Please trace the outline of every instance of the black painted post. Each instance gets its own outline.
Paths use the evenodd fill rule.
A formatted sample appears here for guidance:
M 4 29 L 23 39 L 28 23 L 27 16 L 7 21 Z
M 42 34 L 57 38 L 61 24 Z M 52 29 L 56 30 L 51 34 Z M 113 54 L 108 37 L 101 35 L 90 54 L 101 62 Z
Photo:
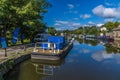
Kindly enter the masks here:
M 7 49 L 5 47 L 5 57 L 7 57 Z

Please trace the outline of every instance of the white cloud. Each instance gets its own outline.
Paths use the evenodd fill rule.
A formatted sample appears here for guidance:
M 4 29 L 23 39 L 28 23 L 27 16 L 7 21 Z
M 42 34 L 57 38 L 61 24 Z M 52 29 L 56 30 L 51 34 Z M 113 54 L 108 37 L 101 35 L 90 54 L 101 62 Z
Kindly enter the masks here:
M 106 22 L 111 22 L 115 20 L 113 18 L 109 18 L 104 20 Z
M 80 15 L 81 18 L 86 19 L 91 17 L 91 15 L 89 14 L 83 14 L 85 15 Z
M 74 18 L 74 20 L 79 20 L 79 18 Z
M 57 23 L 53 24 L 56 26 L 60 26 L 62 24 Z
M 99 23 L 95 25 L 98 27 L 100 27 L 104 25 L 105 24 Z
M 96 7 L 92 10 L 95 15 L 105 18 L 120 18 L 120 7 L 116 8 L 107 8 L 102 5 L 100 5 Z
M 66 21 L 56 20 L 56 22 L 55 20 L 56 24 L 68 24 L 70 22 Z
M 105 5 L 110 6 L 114 6 L 116 5 L 108 2 L 106 2 Z
M 54 25 L 57 30 L 62 30 L 69 29 L 70 30 L 79 28 L 81 25 L 80 23 L 76 22 L 66 21 L 56 20 Z
M 71 25 L 80 27 L 82 25 L 79 23 L 74 23 Z
M 88 24 L 90 25 L 94 25 L 95 23 L 91 21 L 89 21 Z
M 93 53 L 91 57 L 95 60 L 99 62 L 103 61 L 104 60 L 113 58 L 113 54 L 108 54 L 104 51 L 97 51 L 99 52 L 95 52 L 94 55 Z
M 75 5 L 71 4 L 66 5 L 70 8 L 68 9 L 73 9 L 75 7 L 73 6 Z

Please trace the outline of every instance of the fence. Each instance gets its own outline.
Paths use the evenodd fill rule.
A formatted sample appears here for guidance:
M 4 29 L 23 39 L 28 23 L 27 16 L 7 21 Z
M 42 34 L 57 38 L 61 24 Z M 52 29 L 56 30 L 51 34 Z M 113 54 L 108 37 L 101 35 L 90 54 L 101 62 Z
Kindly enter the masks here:
M 39 42 L 35 43 L 35 45 L 34 52 L 47 53 L 58 53 L 62 50 L 59 49 L 56 49 L 57 46 L 55 45 L 58 43 L 54 43 L 44 42 Z

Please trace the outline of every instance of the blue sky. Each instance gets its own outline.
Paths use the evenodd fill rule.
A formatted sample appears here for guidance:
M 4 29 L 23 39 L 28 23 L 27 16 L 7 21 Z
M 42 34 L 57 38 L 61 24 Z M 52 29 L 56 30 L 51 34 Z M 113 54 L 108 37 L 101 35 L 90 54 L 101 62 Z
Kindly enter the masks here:
M 52 5 L 53 6 L 48 9 L 48 13 L 45 14 L 44 21 L 47 25 L 47 26 L 51 26 L 56 28 L 58 30 L 70 29 L 68 30 L 76 29 L 81 26 L 90 25 L 95 25 L 100 26 L 105 23 L 109 21 L 120 21 L 120 0 L 48 0 Z

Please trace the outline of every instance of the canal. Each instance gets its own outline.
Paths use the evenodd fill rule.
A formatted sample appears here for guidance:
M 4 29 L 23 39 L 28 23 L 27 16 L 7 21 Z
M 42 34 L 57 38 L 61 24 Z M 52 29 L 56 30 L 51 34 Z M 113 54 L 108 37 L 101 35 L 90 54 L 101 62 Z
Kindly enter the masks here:
M 74 42 L 74 44 L 73 48 L 66 57 L 66 58 L 58 62 L 53 63 L 49 63 L 40 61 L 37 61 L 37 62 L 29 60 L 25 61 L 18 65 L 4 77 L 7 78 L 4 80 L 120 80 L 120 58 L 119 49 L 117 49 L 111 46 L 110 44 L 114 45 L 111 43 L 109 44 L 106 42 L 91 40 L 78 40 Z

